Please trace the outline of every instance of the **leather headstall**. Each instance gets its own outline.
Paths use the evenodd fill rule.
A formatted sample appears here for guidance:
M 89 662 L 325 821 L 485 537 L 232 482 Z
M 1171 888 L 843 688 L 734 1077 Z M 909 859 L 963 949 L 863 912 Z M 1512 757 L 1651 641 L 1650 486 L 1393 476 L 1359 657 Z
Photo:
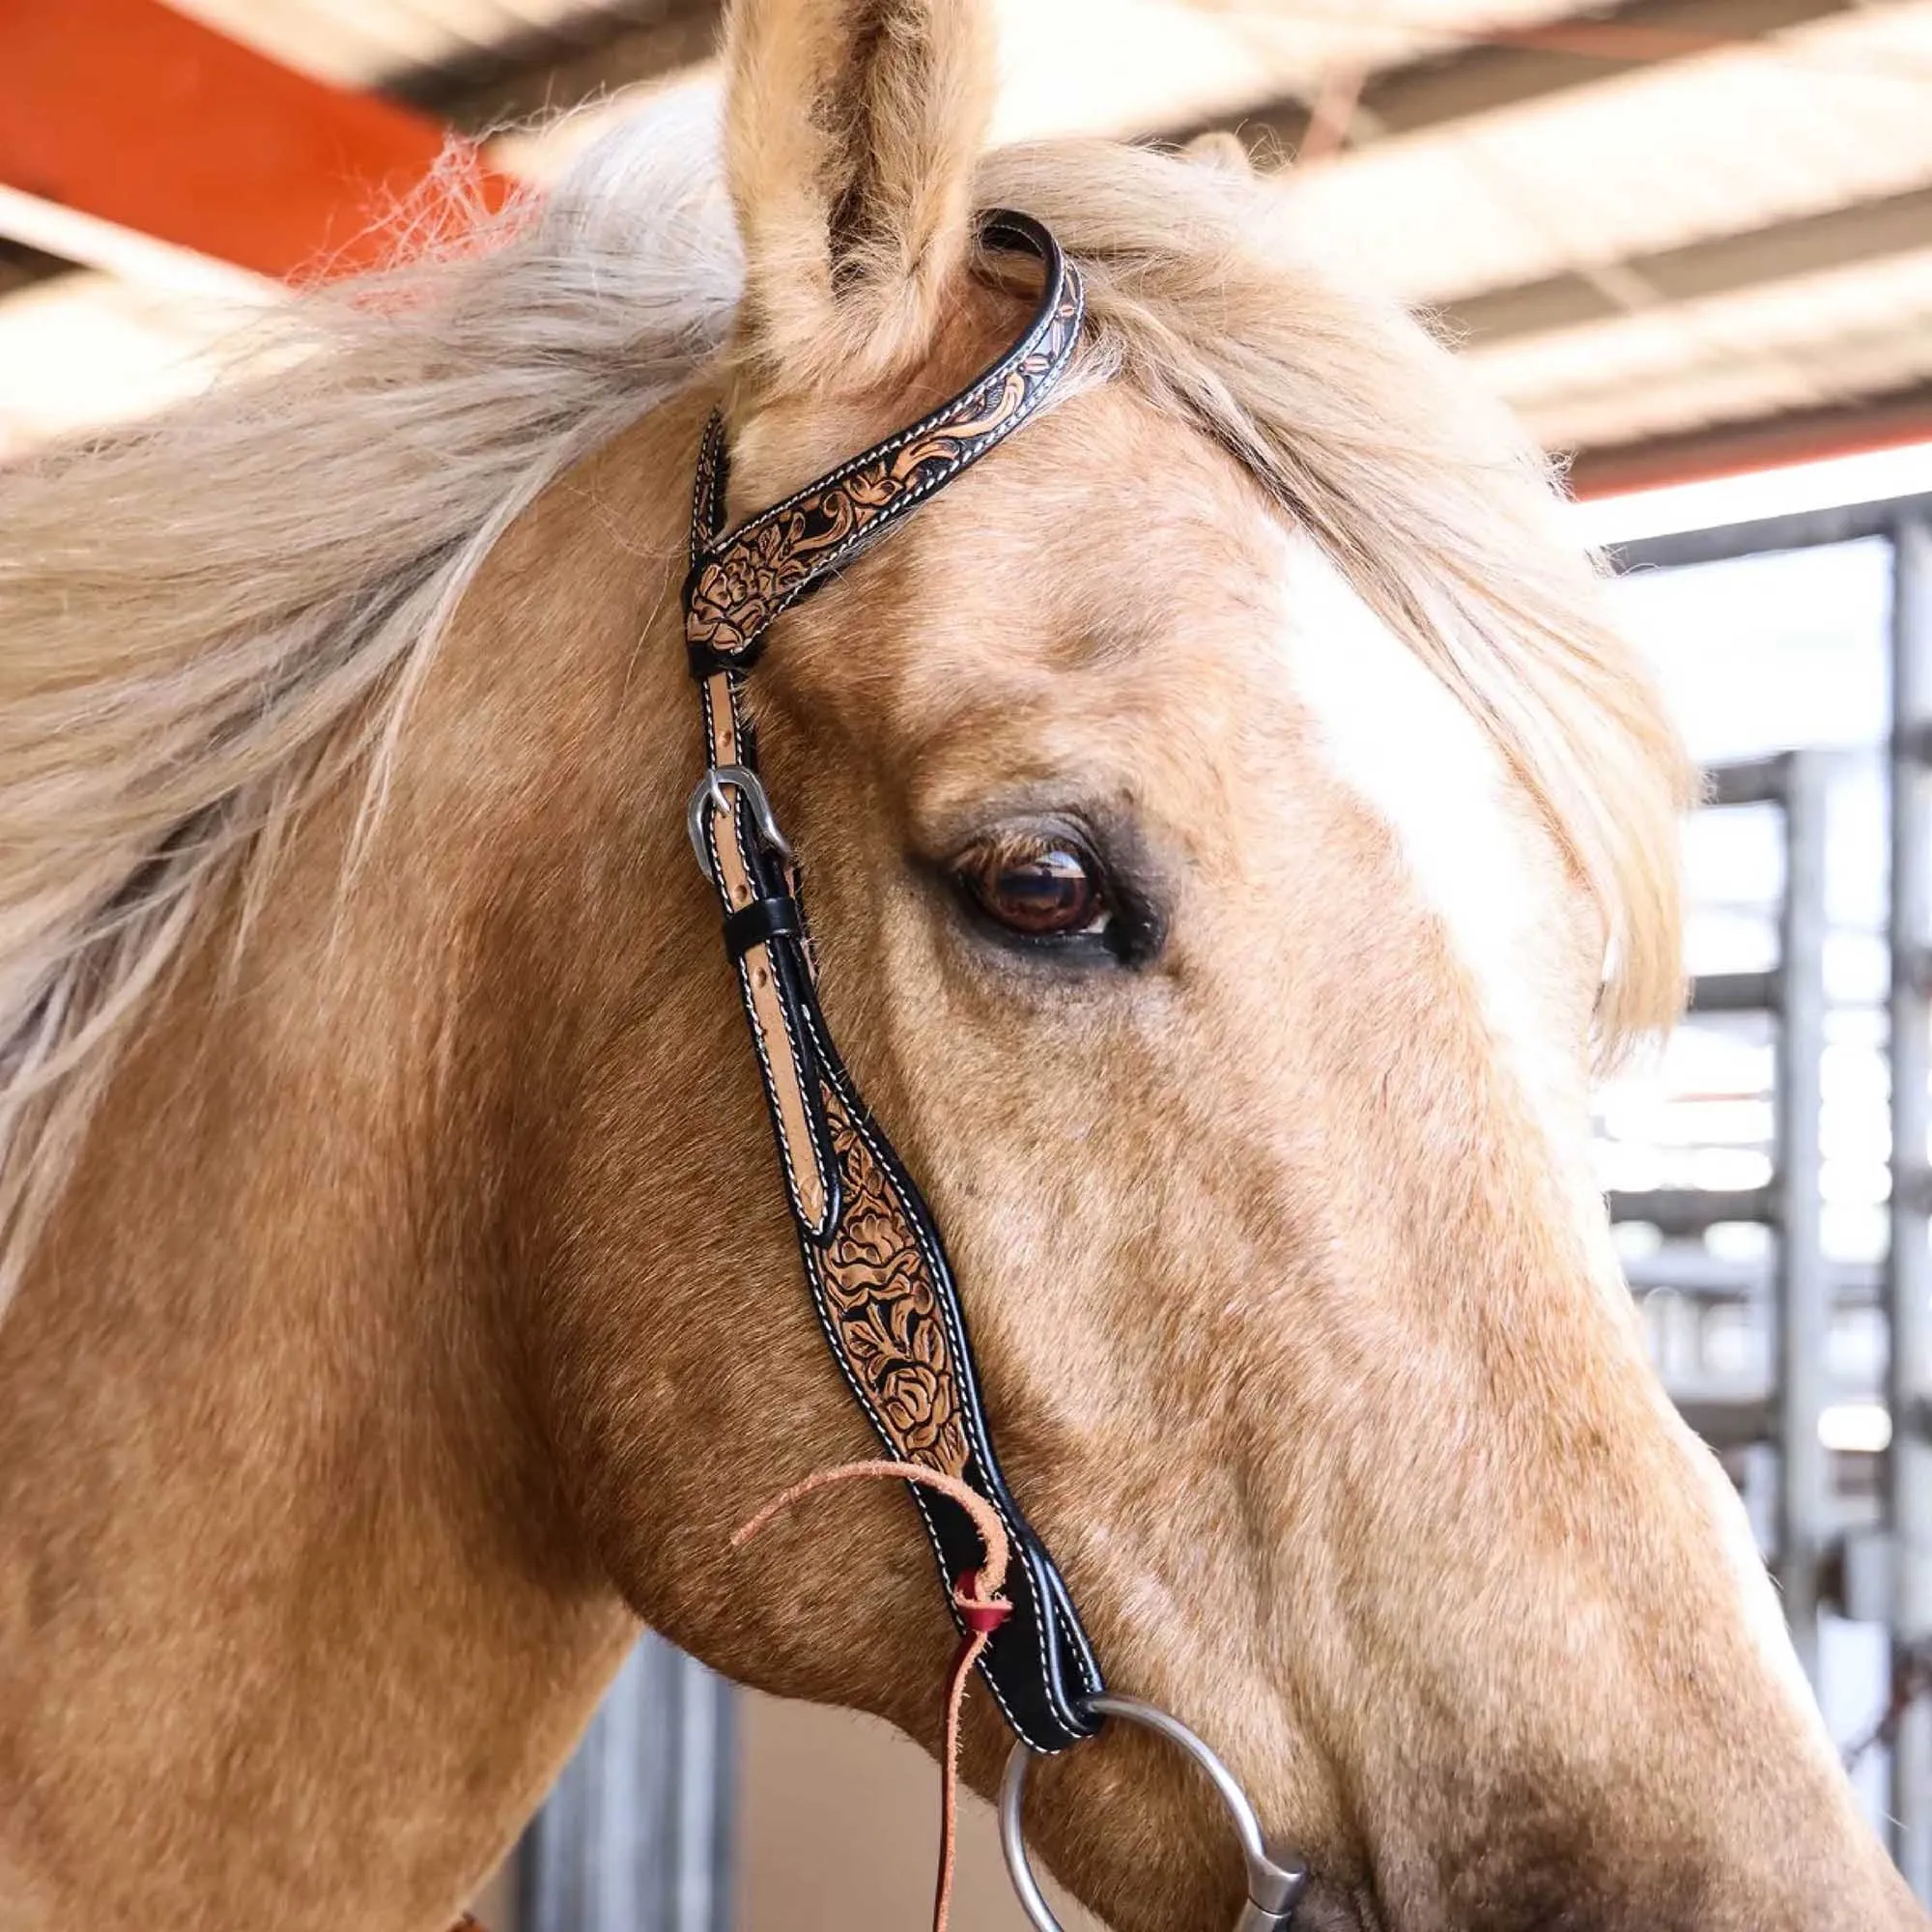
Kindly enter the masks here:
M 717 890 L 811 1293 L 835 1359 L 892 1457 L 961 1478 L 996 1508 L 1013 1542 L 1009 1614 L 985 1651 L 980 1667 L 1018 1738 L 1038 1752 L 1059 1750 L 1095 1733 L 1101 1721 L 1089 1703 L 1105 1686 L 1062 1577 L 1003 1479 L 991 1441 L 962 1306 L 938 1231 L 921 1194 L 838 1058 L 820 1008 L 795 857 L 766 797 L 742 699 L 746 678 L 779 616 L 1030 419 L 1071 363 L 1084 318 L 1081 279 L 1046 230 L 1028 216 L 998 210 L 980 217 L 982 245 L 1031 253 L 1045 269 L 1042 297 L 1023 335 L 965 389 L 936 411 L 727 531 L 723 529 L 726 458 L 722 419 L 708 423 L 697 467 L 684 611 L 689 664 L 701 695 L 707 768 L 690 801 L 689 829 L 700 865 Z M 964 1509 L 945 1495 L 907 1486 L 925 1520 L 950 1604 L 958 1579 L 980 1563 L 980 1538 Z

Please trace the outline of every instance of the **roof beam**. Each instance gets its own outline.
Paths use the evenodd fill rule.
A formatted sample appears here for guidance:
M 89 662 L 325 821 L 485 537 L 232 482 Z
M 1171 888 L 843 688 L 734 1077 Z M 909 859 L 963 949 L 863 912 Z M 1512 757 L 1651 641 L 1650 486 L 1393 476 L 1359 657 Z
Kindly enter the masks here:
M 1597 497 L 1746 473 L 1752 470 L 1895 448 L 1932 440 L 1932 383 L 1925 383 L 1852 404 L 1787 414 L 1625 445 L 1610 445 L 1576 452 L 1569 465 L 1570 489 L 1580 497 Z
M 1932 248 L 1932 189 L 1918 189 L 1559 275 L 1442 304 L 1438 311 L 1456 338 L 1474 348 L 1610 321 L 1656 303 L 1679 303 L 1737 294 L 1787 280 Z M 1617 299 L 1620 290 L 1642 290 L 1641 302 Z
M 0 299 L 16 291 L 69 270 L 72 265 L 62 257 L 25 242 L 0 235 Z
M 714 52 L 722 14 L 720 0 L 611 0 L 448 61 L 400 71 L 374 84 L 374 93 L 402 107 L 473 136 L 483 134 L 670 73 Z M 70 270 L 69 258 L 0 236 L 0 297 Z M 7 22 L 0 19 L 0 57 L 8 49 Z M 0 109 L 7 99 L 7 85 L 0 81 Z M 421 152 L 435 154 L 426 132 Z
M 344 271 L 379 259 L 390 244 L 371 223 L 422 186 L 446 143 L 440 125 L 402 105 L 318 82 L 154 0 L 61 0 L 61 5 L 0 5 L 0 185 L 268 276 Z
M 1352 142 L 1435 129 L 1681 60 L 1760 41 L 1857 9 L 1861 0 L 1625 0 L 1625 4 L 1537 26 L 1487 32 L 1481 43 L 1370 74 L 1364 80 L 1349 120 Z M 1301 149 L 1315 116 L 1309 101 L 1286 99 L 1245 112 L 1172 132 L 1168 138 L 1181 142 L 1208 128 L 1233 126 L 1261 156 L 1292 156 Z
M 452 61 L 392 75 L 378 85 L 385 96 L 432 114 L 468 133 L 483 134 L 554 111 L 570 108 L 620 89 L 653 80 L 709 57 L 716 49 L 722 14 L 721 0 L 615 0 L 611 6 L 593 6 Z

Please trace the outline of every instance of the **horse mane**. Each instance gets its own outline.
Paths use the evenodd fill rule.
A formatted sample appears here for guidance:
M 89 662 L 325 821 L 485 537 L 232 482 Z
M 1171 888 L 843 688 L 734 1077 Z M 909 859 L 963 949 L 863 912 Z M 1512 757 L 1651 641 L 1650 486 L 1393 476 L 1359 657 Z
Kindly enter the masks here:
M 722 181 L 715 96 L 682 89 L 582 153 L 554 186 L 377 273 L 307 293 L 268 312 L 237 340 L 225 381 L 154 418 L 37 453 L 0 471 L 0 1309 L 4 1309 L 134 1020 L 198 924 L 238 900 L 245 916 L 265 889 L 277 848 L 309 803 L 355 767 L 375 774 L 452 613 L 496 540 L 560 470 L 688 383 L 718 350 L 735 307 L 743 271 Z
M 708 90 L 680 90 L 590 145 L 549 192 L 480 222 L 468 243 L 293 300 L 263 320 L 227 381 L 153 419 L 37 454 L 0 472 L 0 1309 L 4 1309 L 133 1025 L 191 936 L 227 903 L 247 923 L 291 827 L 324 790 L 361 771 L 374 800 L 410 698 L 459 601 L 495 542 L 560 469 L 691 381 L 725 340 L 742 280 Z M 1614 960 L 1604 1009 L 1608 1039 L 1666 1023 L 1681 988 L 1674 812 L 1689 794 L 1688 771 L 1651 686 L 1602 612 L 1599 578 L 1559 527 L 1546 465 L 1432 339 L 1393 308 L 1344 290 L 1294 240 L 1293 191 L 1111 144 L 1064 142 L 1000 151 L 983 163 L 981 197 L 1043 218 L 1088 273 L 1094 355 L 1227 448 L 1328 549 L 1361 592 L 1484 721 L 1544 806 L 1606 911 Z

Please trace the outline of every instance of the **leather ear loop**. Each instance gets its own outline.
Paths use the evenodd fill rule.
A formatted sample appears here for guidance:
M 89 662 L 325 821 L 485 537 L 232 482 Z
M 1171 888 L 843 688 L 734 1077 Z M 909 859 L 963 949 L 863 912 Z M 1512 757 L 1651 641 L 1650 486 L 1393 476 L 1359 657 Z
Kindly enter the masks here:
M 966 1631 L 947 1677 L 942 1772 L 942 1820 L 940 1861 L 935 1889 L 933 1932 L 947 1932 L 955 1871 L 959 1735 L 964 1697 L 982 1650 L 1012 1610 L 1002 1593 L 1011 1560 L 1010 1542 L 999 1513 L 986 1498 L 959 1478 L 922 1465 L 882 1459 L 853 1463 L 825 1469 L 784 1490 L 732 1535 L 731 1548 L 740 1549 L 780 1515 L 814 1492 L 853 1480 L 882 1479 L 923 1485 L 948 1496 L 969 1515 L 981 1539 L 986 1560 L 979 1569 L 963 1572 L 952 1583 L 952 1603 Z

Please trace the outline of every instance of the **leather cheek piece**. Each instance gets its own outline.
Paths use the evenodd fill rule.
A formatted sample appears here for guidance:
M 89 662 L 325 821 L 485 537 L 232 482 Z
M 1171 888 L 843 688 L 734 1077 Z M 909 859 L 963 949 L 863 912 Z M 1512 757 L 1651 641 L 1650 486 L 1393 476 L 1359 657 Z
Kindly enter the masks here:
M 812 1052 L 800 1021 L 807 972 L 795 942 L 775 938 L 752 942 L 737 962 L 794 1214 L 804 1230 L 820 1242 L 830 1236 L 840 1213 L 839 1190 Z
M 796 939 L 776 933 L 750 937 L 732 951 L 791 1208 L 798 1221 L 818 1239 L 825 1239 L 838 1213 L 837 1174 L 801 1004 L 811 976 L 803 952 L 803 912 Z M 726 920 L 770 899 L 791 899 L 781 867 L 760 844 L 758 831 L 743 800 L 725 793 L 708 805 L 704 822 L 709 870 Z M 715 768 L 740 766 L 753 753 L 743 725 L 734 677 L 722 673 L 701 683 L 707 745 Z
M 1007 1486 L 994 1452 L 959 1294 L 926 1204 L 841 1063 L 822 1014 L 795 867 L 765 798 L 740 691 L 774 619 L 1030 418 L 1070 362 L 1084 314 L 1079 279 L 1045 231 L 1022 216 L 996 213 L 981 223 L 987 244 L 1026 248 L 1047 270 L 1040 301 L 1021 339 L 948 405 L 723 535 L 725 456 L 721 420 L 707 425 L 694 489 L 692 568 L 685 586 L 686 650 L 701 696 L 708 771 L 693 808 L 735 967 L 813 1303 L 838 1370 L 893 1457 L 964 1480 L 999 1513 L 1011 1540 L 1010 1612 L 988 1638 L 978 1666 L 1016 1734 L 1035 1750 L 1057 1751 L 1094 1733 L 1100 1721 L 1087 1705 L 1105 1686 L 1064 1580 Z M 981 1561 L 980 1535 L 968 1512 L 948 1496 L 911 1484 L 956 1623 L 953 1580 Z
M 1105 1687 L 1058 1573 L 1008 1487 L 996 1460 L 957 1290 L 926 1206 L 885 1135 L 868 1114 L 828 1037 L 813 992 L 807 992 L 806 1029 L 824 1082 L 824 1108 L 831 1123 L 842 1210 L 827 1240 L 800 1242 L 816 1310 L 847 1383 L 892 1454 L 962 1478 L 991 1503 L 1007 1525 L 1016 1560 L 1007 1585 L 1013 1612 L 983 1652 L 980 1666 L 1014 1731 L 1036 1749 L 1053 1752 L 1093 1734 L 1098 1721 L 1084 1711 L 1085 1700 Z M 942 1578 L 955 1577 L 980 1560 L 980 1535 L 967 1513 L 944 1496 L 916 1487 L 910 1492 L 925 1521 Z

